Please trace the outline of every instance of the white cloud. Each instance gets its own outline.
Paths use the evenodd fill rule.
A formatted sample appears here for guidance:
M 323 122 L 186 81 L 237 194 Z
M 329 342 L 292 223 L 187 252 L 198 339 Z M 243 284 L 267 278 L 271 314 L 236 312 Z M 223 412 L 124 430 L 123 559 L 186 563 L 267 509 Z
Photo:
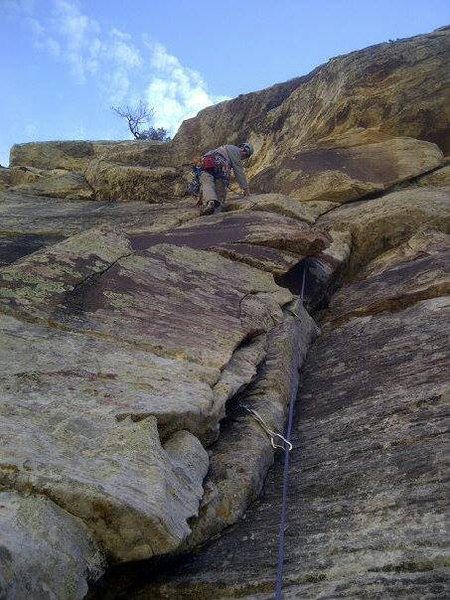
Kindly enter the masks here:
M 31 32 L 35 47 L 48 53 L 69 65 L 71 75 L 78 84 L 85 84 L 91 76 L 95 76 L 104 89 L 109 101 L 115 103 L 124 101 L 129 93 L 133 73 L 142 66 L 143 60 L 139 50 L 133 42 L 131 36 L 115 28 L 105 33 L 97 21 L 82 13 L 77 2 L 73 0 L 51 0 L 50 8 L 44 17 L 36 18 L 33 0 L 7 0 L 8 14 L 22 19 Z
M 182 65 L 178 58 L 170 54 L 162 44 L 148 44 L 151 51 L 151 65 L 155 72 L 146 90 L 146 98 L 148 105 L 154 109 L 155 122 L 156 126 L 163 127 L 174 133 L 184 119 L 195 116 L 199 110 L 228 98 L 224 96 L 215 96 L 208 91 L 207 84 L 198 72 Z
M 76 0 L 49 0 L 50 9 L 37 19 L 34 0 L 3 0 L 9 7 L 9 11 L 22 19 L 31 32 L 36 49 L 50 53 L 54 58 L 67 64 L 73 77 L 78 84 L 86 84 L 93 76 L 104 92 L 105 101 L 111 105 L 134 104 L 142 98 L 154 110 L 155 126 L 165 128 L 173 134 L 184 119 L 194 116 L 202 108 L 229 98 L 211 94 L 200 73 L 183 65 L 177 57 L 169 53 L 163 45 L 145 40 L 146 49 L 150 49 L 150 64 L 146 61 L 131 35 L 116 28 L 104 32 L 97 21 L 82 13 Z

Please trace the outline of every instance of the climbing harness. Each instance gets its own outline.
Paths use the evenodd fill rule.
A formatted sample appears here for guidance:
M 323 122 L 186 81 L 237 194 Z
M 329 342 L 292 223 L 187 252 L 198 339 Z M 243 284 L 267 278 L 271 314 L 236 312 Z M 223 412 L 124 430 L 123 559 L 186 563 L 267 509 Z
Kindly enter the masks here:
M 245 405 L 241 406 L 250 413 L 262 427 L 269 437 L 271 444 L 274 449 L 280 449 L 290 451 L 292 450 L 292 445 L 284 436 L 270 428 L 261 416 L 257 411 Z
M 231 164 L 228 158 L 227 158 L 217 151 L 211 151 L 202 156 L 201 161 L 201 170 L 205 171 L 213 175 L 215 179 L 222 179 L 227 187 L 229 187 L 231 174 Z

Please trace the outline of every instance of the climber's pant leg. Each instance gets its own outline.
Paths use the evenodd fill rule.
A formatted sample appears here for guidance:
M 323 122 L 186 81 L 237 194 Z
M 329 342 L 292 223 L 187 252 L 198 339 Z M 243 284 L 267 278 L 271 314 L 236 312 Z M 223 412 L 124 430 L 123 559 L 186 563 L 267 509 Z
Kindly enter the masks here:
M 226 200 L 227 188 L 223 179 L 216 179 L 215 183 L 216 193 L 217 198 L 220 205 L 222 208 L 224 205 Z
M 200 175 L 201 196 L 204 204 L 206 204 L 209 202 L 219 203 L 216 190 L 216 183 L 213 175 L 203 170 Z

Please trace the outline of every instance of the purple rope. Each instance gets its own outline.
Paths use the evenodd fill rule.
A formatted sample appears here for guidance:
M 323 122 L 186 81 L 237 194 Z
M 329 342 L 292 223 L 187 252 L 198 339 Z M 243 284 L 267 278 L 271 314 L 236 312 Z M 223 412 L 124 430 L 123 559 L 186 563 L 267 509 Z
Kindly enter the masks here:
M 285 549 L 285 538 L 287 511 L 288 488 L 289 482 L 289 466 L 290 452 L 288 448 L 285 448 L 284 453 L 283 483 L 282 488 L 282 502 L 279 533 L 278 556 L 275 596 L 275 600 L 282 600 L 283 573 L 284 569 Z M 297 390 L 297 379 L 294 377 L 291 385 L 288 422 L 286 429 L 285 437 L 289 442 L 291 439 L 295 401 Z M 306 268 L 304 265 L 303 272 L 303 277 L 301 295 L 301 301 L 304 302 L 304 296 L 306 272 Z

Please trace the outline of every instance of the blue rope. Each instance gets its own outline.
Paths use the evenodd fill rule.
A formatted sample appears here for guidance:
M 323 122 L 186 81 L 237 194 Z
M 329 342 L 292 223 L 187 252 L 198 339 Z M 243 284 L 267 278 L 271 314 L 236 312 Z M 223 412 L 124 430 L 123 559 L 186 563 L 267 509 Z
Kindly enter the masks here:
M 275 600 L 282 600 L 283 577 L 285 557 L 285 537 L 287 514 L 288 484 L 289 484 L 289 466 L 290 452 L 288 448 L 285 448 L 284 453 L 283 483 L 282 488 L 282 501 L 279 533 L 278 554 L 278 558 L 275 595 Z M 295 400 L 297 393 L 297 382 L 294 376 L 292 383 L 290 393 L 289 413 L 285 436 L 286 440 L 291 441 L 291 437 L 294 411 Z M 304 302 L 304 297 L 306 273 L 306 267 L 304 264 L 303 271 L 303 277 L 301 295 L 301 301 Z

